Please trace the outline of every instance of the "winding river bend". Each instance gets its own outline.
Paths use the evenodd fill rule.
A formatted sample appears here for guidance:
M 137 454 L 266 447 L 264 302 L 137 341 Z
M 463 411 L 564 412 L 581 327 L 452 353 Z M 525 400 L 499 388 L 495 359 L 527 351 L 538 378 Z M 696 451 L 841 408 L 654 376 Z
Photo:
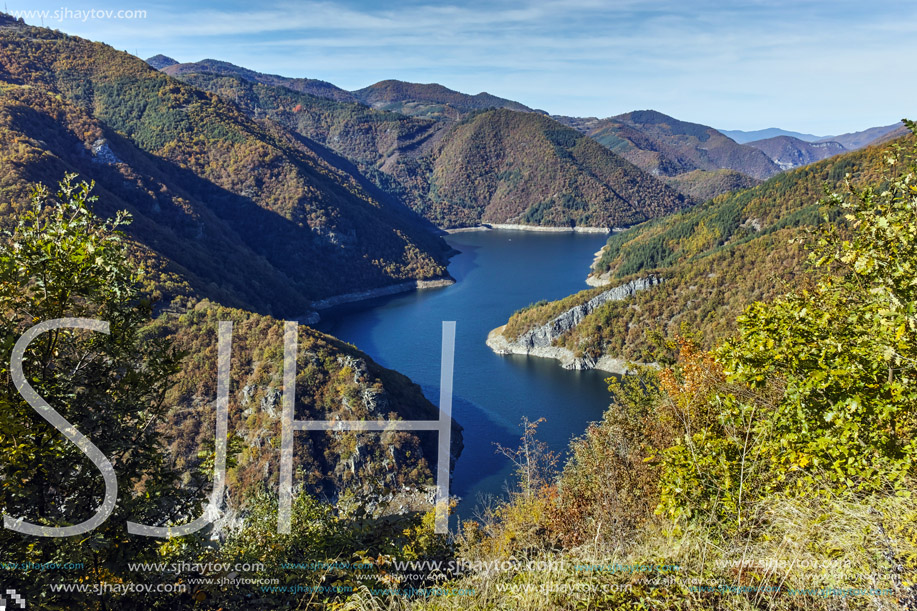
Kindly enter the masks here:
M 446 239 L 460 253 L 453 258 L 448 269 L 457 281 L 454 285 L 343 305 L 323 312 L 317 328 L 357 346 L 381 364 L 406 374 L 423 388 L 425 395 L 436 405 L 438 394 L 442 320 L 457 321 L 454 384 L 453 415 L 464 428 L 464 449 L 455 469 L 452 493 L 463 498 L 457 513 L 470 517 L 481 496 L 501 494 L 512 469 L 507 459 L 495 453 L 495 443 L 516 447 L 521 431 L 519 425 L 523 415 L 532 420 L 546 418 L 539 428 L 539 437 L 557 451 L 564 451 L 572 437 L 582 434 L 589 422 L 599 419 L 609 403 L 604 371 L 565 371 L 554 361 L 535 357 L 495 355 L 484 343 L 489 331 L 505 323 L 514 310 L 542 299 L 555 300 L 586 288 L 585 277 L 595 252 L 602 246 L 607 236 L 581 233 L 540 233 L 506 230 L 454 233 Z

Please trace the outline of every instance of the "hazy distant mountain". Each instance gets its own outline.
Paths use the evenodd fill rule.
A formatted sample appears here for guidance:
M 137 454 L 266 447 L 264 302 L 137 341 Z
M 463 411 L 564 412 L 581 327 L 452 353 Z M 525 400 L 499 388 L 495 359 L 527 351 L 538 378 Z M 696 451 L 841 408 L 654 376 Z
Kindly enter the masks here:
M 166 67 L 178 64 L 179 63 L 175 60 L 162 54 L 158 54 L 154 56 L 147 59 L 146 63 L 158 70 L 161 70 Z
M 904 128 L 900 122 L 888 126 L 876 127 L 861 131 L 834 136 L 817 136 L 773 128 L 752 131 L 732 130 L 718 130 L 723 134 L 742 144 L 749 144 L 753 142 L 784 136 L 788 136 L 806 142 L 835 142 L 843 146 L 846 150 L 851 151 L 875 143 L 883 136 L 898 128 Z M 907 130 L 899 130 L 901 135 L 905 134 Z
M 818 141 L 830 140 L 840 144 L 849 150 L 855 150 L 870 145 L 890 133 L 897 129 L 903 128 L 903 124 L 899 122 L 886 126 L 870 128 L 862 131 L 844 134 L 823 139 Z M 900 131 L 903 136 L 905 131 Z
M 187 73 L 206 73 L 233 76 L 237 76 L 248 81 L 284 87 L 300 92 L 344 102 L 355 102 L 359 100 L 352 94 L 330 83 L 316 79 L 300 78 L 292 78 L 261 73 L 226 62 L 210 59 L 206 59 L 199 62 L 169 65 L 161 70 L 167 74 L 177 77 Z
M 789 136 L 778 136 L 776 137 L 751 142 L 747 144 L 762 151 L 784 170 L 790 169 L 818 161 L 846 152 L 848 150 L 836 141 L 828 141 L 808 142 Z
M 882 135 L 869 143 L 870 146 L 875 146 L 903 137 L 910 133 L 910 131 L 902 122 L 893 130 Z
M 886 141 L 905 134 L 907 130 L 900 122 L 892 125 L 872 128 L 858 132 L 821 138 L 772 128 L 753 132 L 721 131 L 738 142 L 744 142 L 746 137 L 756 134 L 780 133 L 778 135 L 747 141 L 747 145 L 759 149 L 775 162 L 781 169 L 786 170 L 818 161 L 843 153 Z
M 365 88 L 351 92 L 358 100 L 372 107 L 397 112 L 408 115 L 455 119 L 468 112 L 490 108 L 503 108 L 531 113 L 531 108 L 517 102 L 495 96 L 485 92 L 474 95 L 466 94 L 452 90 L 438 84 L 420 84 L 394 80 L 385 80 Z
M 814 135 L 785 130 L 773 127 L 765 129 L 748 131 L 738 130 L 717 130 L 740 144 L 743 144 L 781 136 L 789 136 L 807 142 L 812 142 L 824 139 L 834 139 Z

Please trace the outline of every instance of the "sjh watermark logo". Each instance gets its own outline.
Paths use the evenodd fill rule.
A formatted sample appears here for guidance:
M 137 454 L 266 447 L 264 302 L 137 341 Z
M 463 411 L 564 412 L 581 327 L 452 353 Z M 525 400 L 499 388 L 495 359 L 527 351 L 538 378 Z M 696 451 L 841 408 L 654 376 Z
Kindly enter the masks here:
M 284 327 L 284 349 L 278 530 L 282 535 L 291 533 L 293 453 L 293 434 L 298 431 L 437 431 L 438 437 L 435 512 L 435 533 L 446 534 L 448 530 L 449 475 L 451 459 L 452 394 L 455 336 L 455 321 L 442 322 L 442 341 L 439 416 L 437 420 L 415 421 L 366 420 L 356 421 L 321 420 L 294 420 L 294 413 L 298 347 L 298 323 L 287 321 Z M 115 508 L 118 492 L 117 478 L 112 464 L 102 451 L 55 410 L 34 390 L 24 375 L 23 362 L 26 349 L 39 335 L 60 329 L 81 329 L 109 334 L 109 323 L 101 320 L 80 318 L 60 318 L 37 324 L 23 334 L 13 347 L 10 369 L 16 389 L 31 407 L 84 453 L 101 472 L 105 485 L 105 496 L 95 515 L 81 523 L 64 527 L 41 526 L 3 514 L 3 527 L 20 533 L 44 537 L 66 537 L 84 534 L 95 529 L 105 522 Z M 186 524 L 175 526 L 151 526 L 128 521 L 127 529 L 130 534 L 153 537 L 170 538 L 195 533 L 217 519 L 226 483 L 226 470 L 232 322 L 220 321 L 218 337 L 218 370 L 214 478 L 214 485 L 209 504 L 203 515 Z
M 6 589 L 4 594 L 0 594 L 0 611 L 7 611 L 7 609 L 14 609 L 18 607 L 20 609 L 26 609 L 26 604 L 24 598 L 17 593 L 15 589 Z

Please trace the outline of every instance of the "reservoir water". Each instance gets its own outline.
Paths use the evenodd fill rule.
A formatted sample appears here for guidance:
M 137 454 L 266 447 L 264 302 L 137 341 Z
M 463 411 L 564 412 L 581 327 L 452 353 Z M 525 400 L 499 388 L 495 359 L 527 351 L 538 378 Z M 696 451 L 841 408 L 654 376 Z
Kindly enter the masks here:
M 484 343 L 489 331 L 505 323 L 514 310 L 543 299 L 555 300 L 587 288 L 585 277 L 594 254 L 607 239 L 601 234 L 547 233 L 495 230 L 452 234 L 446 241 L 459 252 L 450 262 L 449 271 L 457 281 L 454 285 L 349 304 L 324 312 L 317 328 L 357 346 L 380 364 L 408 375 L 434 404 L 438 404 L 442 321 L 456 320 L 453 416 L 463 426 L 464 448 L 455 468 L 451 494 L 463 497 L 458 509 L 459 516 L 470 517 L 482 496 L 502 494 L 512 471 L 509 460 L 495 452 L 495 443 L 515 447 L 519 442 L 522 416 L 534 421 L 543 418 L 538 437 L 559 452 L 565 451 L 571 438 L 582 434 L 589 422 L 600 419 L 609 402 L 605 372 L 564 370 L 553 360 L 515 355 L 496 356 Z

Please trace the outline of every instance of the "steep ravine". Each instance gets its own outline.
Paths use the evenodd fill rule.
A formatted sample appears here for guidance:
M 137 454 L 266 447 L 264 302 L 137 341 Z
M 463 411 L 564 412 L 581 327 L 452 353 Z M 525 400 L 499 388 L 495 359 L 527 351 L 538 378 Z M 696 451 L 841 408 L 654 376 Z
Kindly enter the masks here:
M 626 361 L 605 355 L 597 359 L 586 355 L 577 357 L 572 350 L 554 345 L 555 340 L 575 328 L 582 320 L 596 309 L 609 301 L 619 301 L 661 283 L 663 279 L 653 276 L 644 278 L 637 279 L 603 292 L 585 303 L 569 309 L 543 325 L 530 330 L 511 340 L 502 335 L 505 325 L 491 331 L 488 335 L 486 343 L 496 354 L 520 354 L 557 359 L 565 369 L 597 369 L 617 374 L 627 373 Z

